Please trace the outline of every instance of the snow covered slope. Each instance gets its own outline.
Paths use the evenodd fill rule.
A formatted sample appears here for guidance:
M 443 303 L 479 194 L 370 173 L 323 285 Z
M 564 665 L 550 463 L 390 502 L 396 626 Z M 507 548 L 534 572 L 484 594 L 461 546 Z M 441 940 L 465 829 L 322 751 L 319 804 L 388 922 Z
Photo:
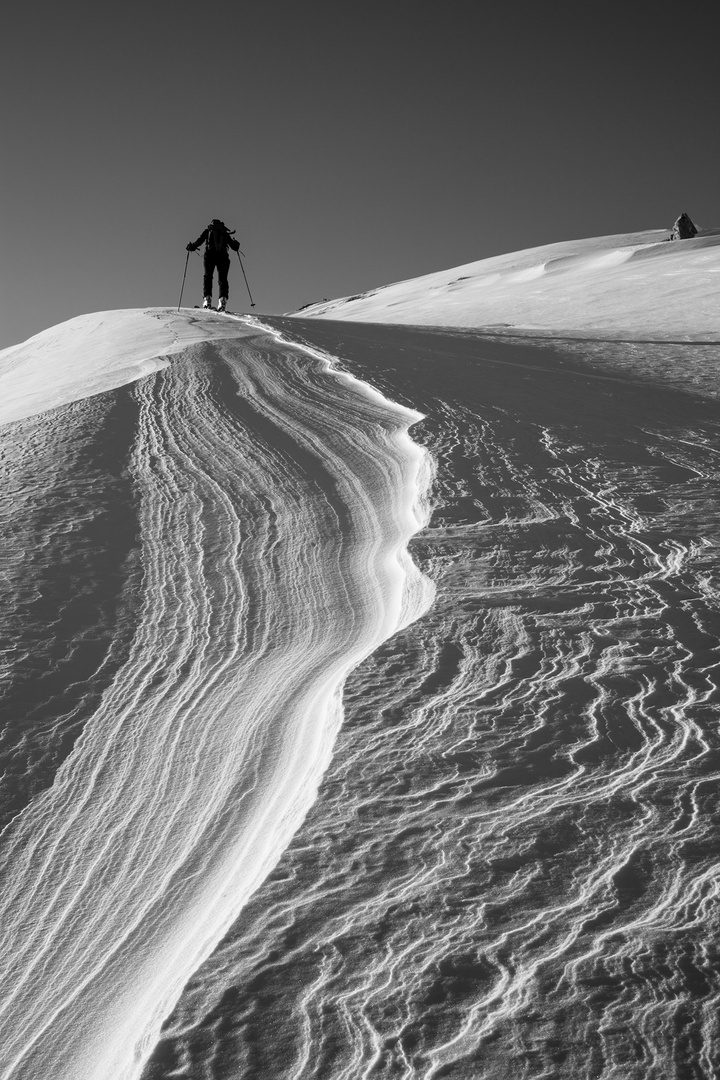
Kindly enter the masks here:
M 185 309 L 103 313 L 74 320 L 0 354 L 0 708 L 0 1080 L 267 1080 L 556 1078 L 562 1080 L 716 1079 L 720 1073 L 718 907 L 720 632 L 720 363 L 715 236 L 673 245 L 649 235 L 556 245 L 397 285 L 302 318 L 253 320 Z
M 285 333 L 341 358 L 342 366 L 425 415 L 412 432 L 438 463 L 431 524 L 410 542 L 414 559 L 438 584 L 433 608 L 355 669 L 345 687 L 346 718 L 316 803 L 280 862 L 216 952 L 189 983 L 141 1080 L 267 1080 L 440 1080 L 661 1080 L 716 1080 L 720 1074 L 718 849 L 720 574 L 720 422 L 720 344 L 575 340 L 320 319 L 267 319 Z
M 127 384 L 168 365 L 168 357 L 196 342 L 238 336 L 238 324 L 218 316 L 193 314 L 186 309 L 181 315 L 167 309 L 128 309 L 85 314 L 43 331 L 24 342 L 0 352 L 0 424 L 32 415 Z
M 718 334 L 718 309 L 720 298 L 720 229 L 689 240 L 667 243 L 667 230 L 644 232 L 563 242 L 506 254 L 371 290 L 360 295 L 312 305 L 292 314 L 308 318 L 462 327 L 508 326 L 527 329 L 551 329 L 591 334 L 633 334 L 696 339 Z
M 236 317 L 164 310 L 106 313 L 68 322 L 0 355 L 0 391 L 6 423 L 0 424 L 0 524 L 4 539 L 0 564 L 0 878 L 0 1077 L 4 1080 L 129 1080 L 138 1075 L 187 979 L 213 949 L 281 855 L 314 799 L 342 717 L 341 685 L 352 668 L 428 605 L 433 590 L 406 555 L 407 540 L 424 522 L 430 457 L 405 434 L 420 414 L 386 400 L 361 381 L 333 371 L 325 355 L 288 344 Z

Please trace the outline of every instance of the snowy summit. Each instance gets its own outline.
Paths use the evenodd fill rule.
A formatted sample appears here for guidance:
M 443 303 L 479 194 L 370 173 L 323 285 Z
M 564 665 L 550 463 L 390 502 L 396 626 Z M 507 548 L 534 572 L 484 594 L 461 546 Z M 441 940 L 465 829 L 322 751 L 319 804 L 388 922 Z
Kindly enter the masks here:
M 670 242 L 667 231 L 659 230 L 558 243 L 502 255 L 390 285 L 355 296 L 304 307 L 302 317 L 475 328 L 497 326 L 588 333 L 667 335 L 690 339 L 717 334 L 720 285 L 720 230 L 682 241 Z

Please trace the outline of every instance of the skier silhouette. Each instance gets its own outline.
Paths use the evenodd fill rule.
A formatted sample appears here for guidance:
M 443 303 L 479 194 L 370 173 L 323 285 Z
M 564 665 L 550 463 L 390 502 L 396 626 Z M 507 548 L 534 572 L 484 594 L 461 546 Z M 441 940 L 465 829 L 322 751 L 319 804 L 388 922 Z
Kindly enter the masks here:
M 196 241 L 186 244 L 187 251 L 196 251 L 204 241 L 205 247 L 203 259 L 204 270 L 203 283 L 203 308 L 212 308 L 213 275 L 216 268 L 218 275 L 219 298 L 217 310 L 225 312 L 229 294 L 228 277 L 230 262 L 228 247 L 237 252 L 240 246 L 233 236 L 235 230 L 229 230 L 221 220 L 213 219 Z

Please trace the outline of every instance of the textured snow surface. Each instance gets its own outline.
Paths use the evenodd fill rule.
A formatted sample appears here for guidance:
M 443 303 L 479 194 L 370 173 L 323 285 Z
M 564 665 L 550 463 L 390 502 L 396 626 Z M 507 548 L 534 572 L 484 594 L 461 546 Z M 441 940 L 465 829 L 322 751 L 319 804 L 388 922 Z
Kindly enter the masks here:
M 437 583 L 437 599 L 425 616 L 388 641 L 351 674 L 345 688 L 346 717 L 316 803 L 279 864 L 210 959 L 190 980 L 142 1080 L 211 1078 L 477 1080 L 715 1080 L 720 1073 L 718 848 L 720 763 L 720 498 L 719 346 L 614 344 L 609 366 L 602 342 L 565 343 L 373 324 L 287 319 L 272 322 L 342 359 L 343 366 L 426 414 L 411 433 L 436 459 L 435 511 L 428 526 L 410 542 L 413 558 Z M 704 369 L 697 392 L 682 389 L 683 373 Z
M 0 1080 L 437 1080 L 715 1080 L 720 1073 L 719 891 L 720 765 L 720 328 L 714 296 L 716 237 L 669 245 L 648 234 L 560 245 L 443 273 L 325 308 L 324 318 L 247 318 L 167 309 L 89 314 L 0 354 L 0 518 L 4 535 L 0 563 Z
M 590 333 L 644 334 L 694 339 L 718 335 L 718 304 L 720 300 L 720 230 L 685 241 L 667 242 L 668 231 L 662 230 L 564 242 L 502 255 L 386 286 L 355 296 L 312 305 L 295 314 L 304 317 L 462 327 L 506 326 Z
M 407 540 L 424 522 L 430 457 L 405 435 L 419 415 L 346 375 L 334 374 L 324 356 L 291 346 L 229 318 L 163 312 L 155 324 L 143 313 L 102 317 L 34 339 L 25 374 L 40 381 L 50 356 L 64 355 L 66 381 L 51 394 L 77 395 L 74 404 L 3 425 L 2 688 L 6 708 L 0 755 L 5 830 L 0 845 L 1 1077 L 116 1080 L 137 1076 L 185 982 L 231 926 L 244 903 L 278 860 L 314 799 L 342 717 L 341 688 L 347 673 L 385 639 L 427 607 L 433 590 L 406 555 Z M 92 395 L 90 391 L 133 372 L 135 380 L 128 389 Z M 176 348 L 172 363 L 157 364 L 149 345 Z M 69 359 L 75 333 L 81 358 L 76 370 Z M 97 376 L 89 369 L 96 346 Z

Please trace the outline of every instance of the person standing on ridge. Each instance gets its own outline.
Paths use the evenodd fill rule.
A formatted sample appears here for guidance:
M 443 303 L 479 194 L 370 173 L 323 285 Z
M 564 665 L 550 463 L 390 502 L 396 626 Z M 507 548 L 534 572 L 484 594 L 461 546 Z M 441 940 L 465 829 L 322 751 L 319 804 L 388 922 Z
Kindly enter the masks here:
M 221 220 L 213 219 L 196 241 L 186 244 L 186 250 L 195 251 L 204 241 L 205 247 L 203 259 L 204 268 L 203 287 L 203 308 L 208 309 L 212 307 L 213 274 L 216 268 L 218 275 L 219 298 L 217 310 L 224 313 L 229 294 L 228 277 L 230 262 L 228 247 L 237 252 L 240 246 L 233 237 L 235 230 L 229 230 Z

